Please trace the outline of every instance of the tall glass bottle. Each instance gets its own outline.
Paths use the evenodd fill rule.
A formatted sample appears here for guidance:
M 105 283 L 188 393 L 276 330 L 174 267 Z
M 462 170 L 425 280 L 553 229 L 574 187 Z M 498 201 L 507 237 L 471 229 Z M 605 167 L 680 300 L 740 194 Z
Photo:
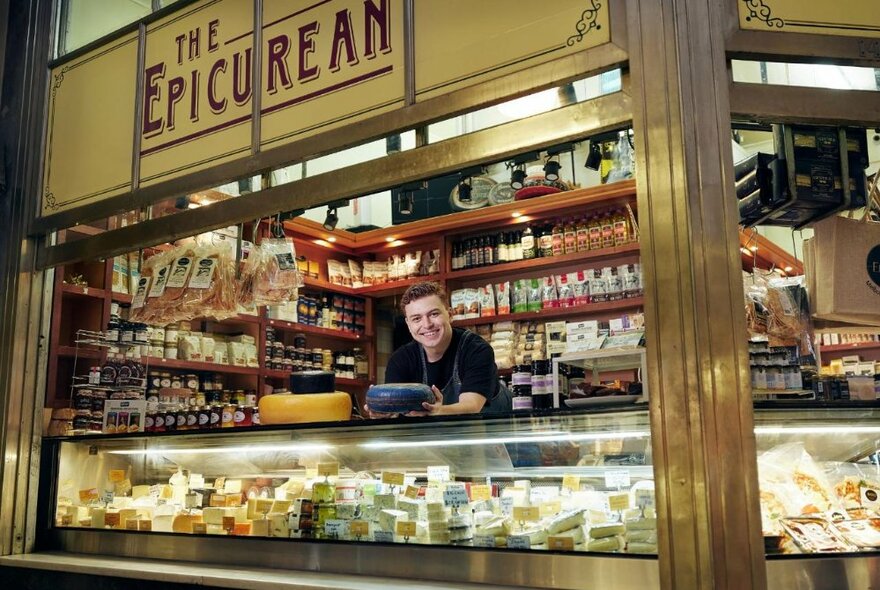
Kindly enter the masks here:
M 535 240 L 535 236 L 531 227 L 532 226 L 526 226 L 521 235 L 520 243 L 523 259 L 532 259 L 536 257 Z

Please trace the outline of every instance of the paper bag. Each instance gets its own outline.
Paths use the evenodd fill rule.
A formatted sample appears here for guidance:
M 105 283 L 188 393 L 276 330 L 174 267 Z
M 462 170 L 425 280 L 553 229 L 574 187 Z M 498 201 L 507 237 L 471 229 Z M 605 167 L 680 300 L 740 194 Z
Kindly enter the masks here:
M 834 216 L 814 224 L 815 236 L 805 244 L 805 269 L 808 287 L 812 286 L 812 307 L 814 318 L 866 325 L 880 326 L 880 223 Z

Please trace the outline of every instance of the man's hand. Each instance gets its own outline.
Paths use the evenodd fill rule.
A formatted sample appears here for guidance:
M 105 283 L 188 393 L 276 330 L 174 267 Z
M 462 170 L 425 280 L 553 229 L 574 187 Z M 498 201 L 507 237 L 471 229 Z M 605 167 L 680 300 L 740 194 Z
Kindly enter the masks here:
M 411 411 L 406 414 L 408 416 L 422 416 L 435 415 L 441 413 L 441 408 L 443 408 L 443 396 L 441 391 L 433 384 L 431 388 L 435 398 L 435 403 L 423 402 L 422 405 L 425 411 Z

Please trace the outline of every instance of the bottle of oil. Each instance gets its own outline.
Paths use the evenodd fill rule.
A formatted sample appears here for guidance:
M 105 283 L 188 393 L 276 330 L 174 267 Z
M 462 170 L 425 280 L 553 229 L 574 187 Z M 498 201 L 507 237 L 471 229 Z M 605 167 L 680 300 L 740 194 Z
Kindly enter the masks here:
M 570 218 L 565 221 L 563 232 L 564 238 L 564 253 L 568 254 L 577 252 L 577 232 L 576 225 L 573 219 Z
M 535 236 L 531 227 L 532 226 L 527 226 L 522 232 L 520 242 L 522 253 L 522 259 L 532 259 L 536 257 Z
M 576 247 L 578 252 L 589 250 L 590 246 L 589 241 L 589 229 L 588 218 L 585 216 L 578 222 L 576 230 Z
M 602 248 L 609 248 L 614 246 L 614 223 L 612 213 L 608 210 L 602 217 L 601 223 L 602 231 Z
M 594 213 L 591 217 L 589 223 L 589 246 L 590 250 L 602 249 L 602 224 L 598 213 Z
M 564 227 L 561 220 L 557 219 L 552 228 L 552 233 L 551 254 L 554 256 L 558 256 L 564 253 Z
M 614 212 L 613 222 L 614 244 L 616 246 L 620 246 L 629 242 L 630 231 L 629 226 L 629 221 L 623 209 L 618 208 Z

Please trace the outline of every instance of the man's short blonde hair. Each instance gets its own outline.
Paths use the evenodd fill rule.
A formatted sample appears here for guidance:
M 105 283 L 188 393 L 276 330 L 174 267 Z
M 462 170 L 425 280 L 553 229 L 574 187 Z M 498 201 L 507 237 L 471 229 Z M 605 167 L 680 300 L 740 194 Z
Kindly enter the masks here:
M 433 295 L 437 295 L 443 304 L 447 306 L 447 294 L 445 289 L 440 283 L 432 281 L 426 281 L 414 284 L 407 288 L 402 297 L 400 303 L 400 309 L 405 314 L 405 307 L 410 303 L 416 300 Z

